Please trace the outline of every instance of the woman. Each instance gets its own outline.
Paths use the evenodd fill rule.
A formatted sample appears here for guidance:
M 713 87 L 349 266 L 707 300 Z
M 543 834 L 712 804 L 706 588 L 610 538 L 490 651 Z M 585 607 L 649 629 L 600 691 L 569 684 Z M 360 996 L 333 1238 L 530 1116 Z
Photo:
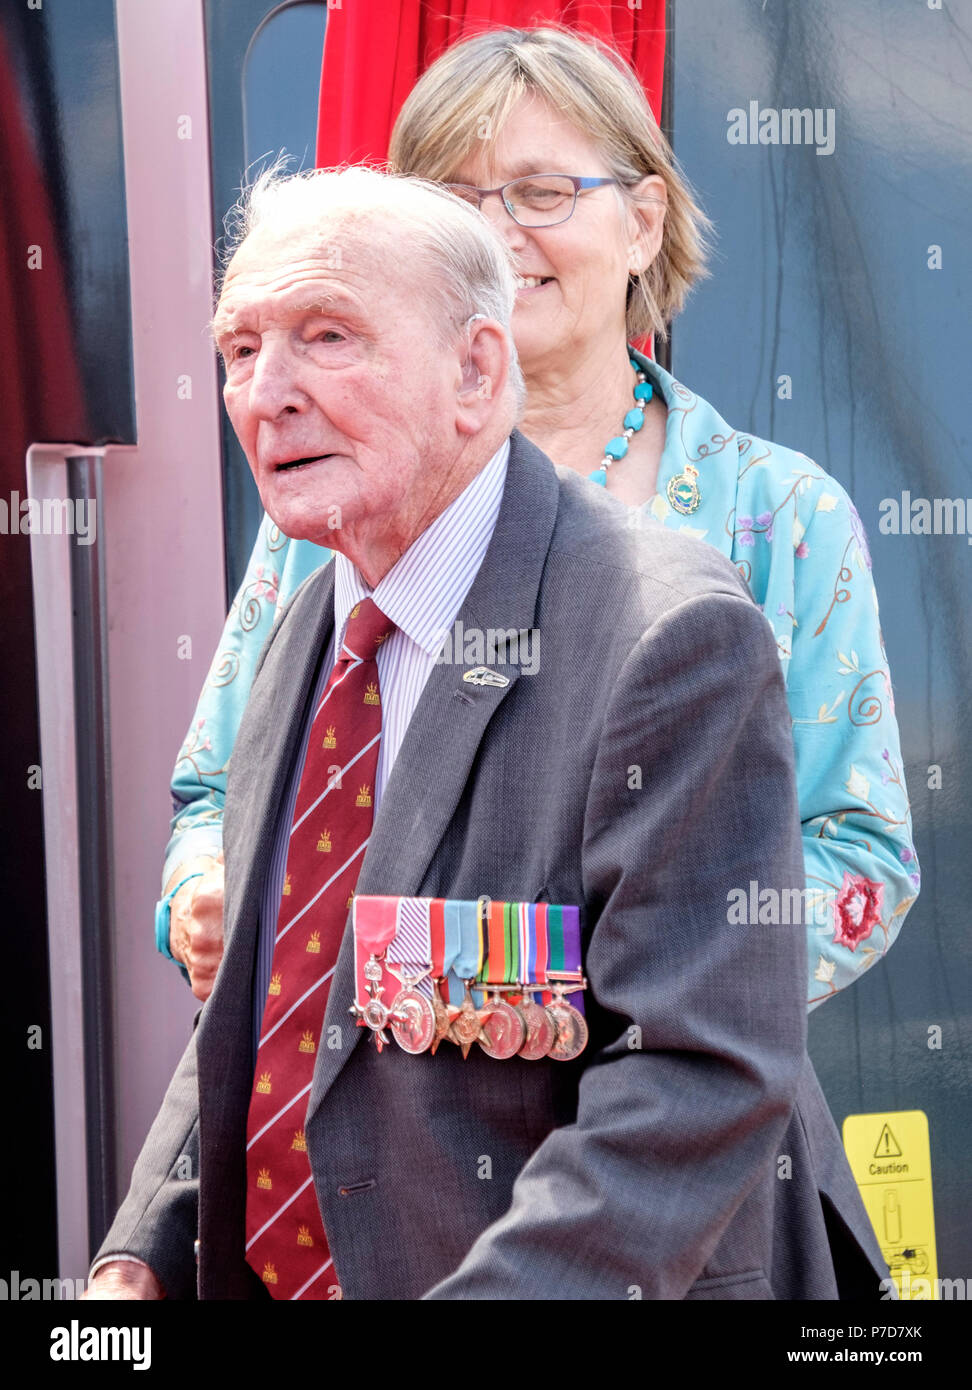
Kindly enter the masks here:
M 898 736 L 865 535 L 853 505 L 840 485 L 804 455 L 732 429 L 712 407 L 627 344 L 649 332 L 661 336 L 703 270 L 705 219 L 699 211 L 635 79 L 614 54 L 563 30 L 490 30 L 449 50 L 423 75 L 403 108 L 392 138 L 390 161 L 398 170 L 449 184 L 493 219 L 508 240 L 520 276 L 513 328 L 528 394 L 520 429 L 558 464 L 575 469 L 631 506 L 632 525 L 671 525 L 714 545 L 736 563 L 776 633 L 792 717 L 808 891 L 816 897 L 808 927 L 810 1009 L 843 988 L 889 948 L 919 887 Z M 329 553 L 305 542 L 289 542 L 265 517 L 171 784 L 178 806 L 162 881 L 172 901 L 171 941 L 176 957 L 189 962 L 196 995 L 208 996 L 221 950 L 220 826 L 226 767 L 260 648 L 280 607 Z M 170 933 L 167 909 L 160 903 L 156 940 L 167 955 Z

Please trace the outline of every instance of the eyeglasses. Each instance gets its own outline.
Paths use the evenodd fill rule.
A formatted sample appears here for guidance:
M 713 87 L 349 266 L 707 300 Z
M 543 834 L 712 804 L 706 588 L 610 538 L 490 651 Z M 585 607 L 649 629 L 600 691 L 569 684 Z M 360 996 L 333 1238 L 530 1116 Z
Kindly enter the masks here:
M 521 226 L 532 227 L 554 226 L 564 222 L 573 215 L 578 193 L 605 186 L 619 184 L 620 180 L 613 178 L 578 177 L 559 174 L 536 174 L 514 180 L 493 189 L 483 189 L 461 184 L 447 183 L 444 187 L 481 210 L 483 201 L 490 196 L 499 195 L 510 216 Z

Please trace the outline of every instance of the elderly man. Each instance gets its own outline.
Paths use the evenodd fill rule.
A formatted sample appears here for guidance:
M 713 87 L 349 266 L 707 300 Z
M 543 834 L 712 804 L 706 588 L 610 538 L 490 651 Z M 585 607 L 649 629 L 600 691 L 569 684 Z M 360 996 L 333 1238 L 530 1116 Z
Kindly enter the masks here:
M 884 1267 L 805 1051 L 804 936 L 801 926 L 738 926 L 726 911 L 730 893 L 752 882 L 782 893 L 803 887 L 789 722 L 773 635 L 732 566 L 714 551 L 665 529 L 633 530 L 621 503 L 551 462 L 514 430 L 520 396 L 508 329 L 515 288 L 503 245 L 479 214 L 440 190 L 366 170 L 258 181 L 223 285 L 214 327 L 226 368 L 225 402 L 269 514 L 287 535 L 326 543 L 338 554 L 300 590 L 268 641 L 233 754 L 225 811 L 226 950 L 214 988 L 136 1166 L 130 1191 L 98 1255 L 90 1293 L 106 1297 L 551 1299 L 876 1297 Z M 378 1046 L 348 1015 L 358 979 L 349 905 L 354 894 L 558 904 L 579 908 L 590 1044 L 573 1060 L 497 1058 L 444 1041 L 434 1056 Z M 532 633 L 540 652 L 527 671 L 507 649 L 467 664 L 464 644 L 446 640 L 462 631 Z

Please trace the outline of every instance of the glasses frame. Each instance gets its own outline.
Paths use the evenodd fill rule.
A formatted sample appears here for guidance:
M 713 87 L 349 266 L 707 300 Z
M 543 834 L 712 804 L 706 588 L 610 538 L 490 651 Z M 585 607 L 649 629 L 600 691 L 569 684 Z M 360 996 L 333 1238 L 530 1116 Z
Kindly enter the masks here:
M 483 202 L 489 196 L 498 195 L 511 218 L 519 225 L 529 229 L 539 229 L 560 225 L 570 219 L 576 209 L 578 196 L 582 192 L 606 186 L 621 186 L 621 180 L 611 177 L 584 177 L 548 172 L 521 176 L 492 189 L 485 189 L 459 183 L 445 183 L 444 187 L 451 191 L 459 189 L 475 193 L 478 198 L 477 210 L 481 211 Z M 525 223 L 520 221 L 505 195 L 505 191 L 512 186 L 534 179 L 559 178 L 569 180 L 574 186 L 573 202 L 565 216 L 552 222 L 540 223 Z

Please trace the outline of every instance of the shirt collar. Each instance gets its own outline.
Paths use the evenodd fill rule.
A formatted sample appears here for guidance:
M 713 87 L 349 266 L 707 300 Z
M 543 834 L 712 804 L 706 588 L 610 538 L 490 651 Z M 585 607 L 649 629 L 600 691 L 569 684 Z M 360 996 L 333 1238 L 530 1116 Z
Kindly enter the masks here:
M 436 656 L 461 607 L 484 558 L 496 524 L 506 480 L 510 447 L 508 437 L 489 461 L 450 505 L 419 535 L 372 591 L 355 565 L 342 552 L 335 552 L 335 630 L 339 653 L 351 608 L 364 598 L 371 597 L 382 612 L 431 657 Z

